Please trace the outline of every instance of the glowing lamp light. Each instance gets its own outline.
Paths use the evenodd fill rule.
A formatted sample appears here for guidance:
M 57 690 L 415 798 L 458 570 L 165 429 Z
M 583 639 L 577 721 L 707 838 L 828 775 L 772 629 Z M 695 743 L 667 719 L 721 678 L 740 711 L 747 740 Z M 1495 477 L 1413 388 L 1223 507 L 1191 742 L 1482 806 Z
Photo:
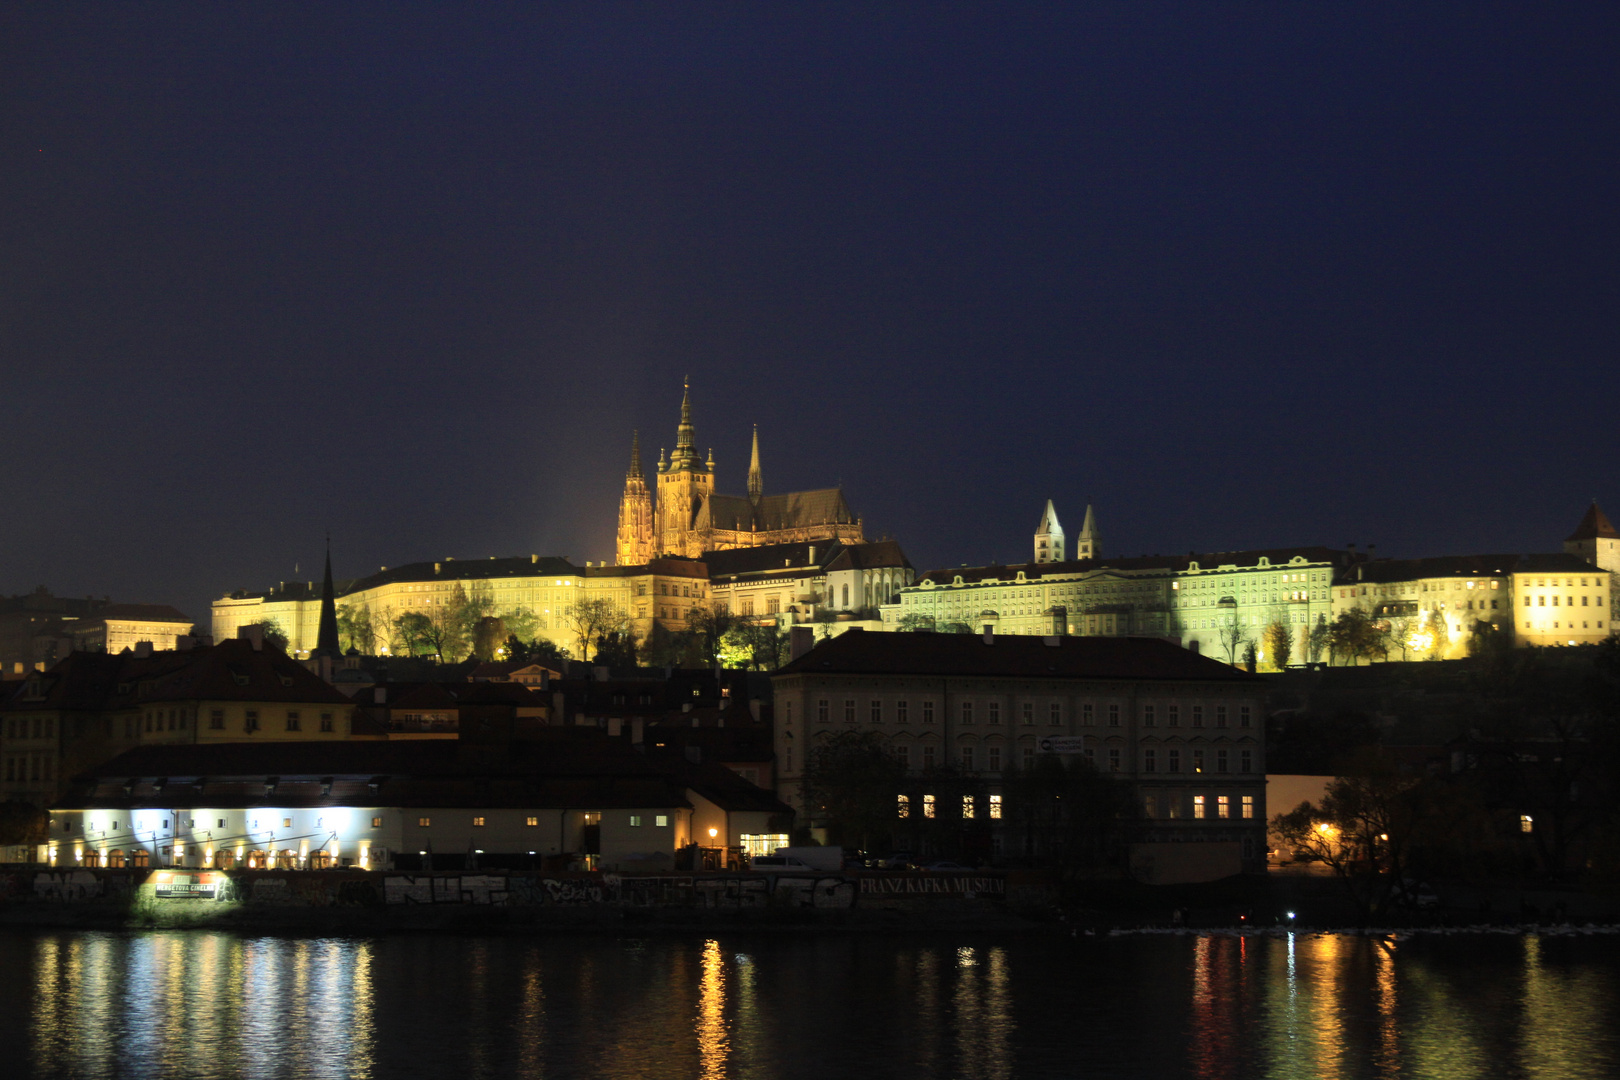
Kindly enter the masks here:
M 708 835 L 712 838 L 716 838 L 718 835 L 718 829 L 711 827 L 708 831 Z

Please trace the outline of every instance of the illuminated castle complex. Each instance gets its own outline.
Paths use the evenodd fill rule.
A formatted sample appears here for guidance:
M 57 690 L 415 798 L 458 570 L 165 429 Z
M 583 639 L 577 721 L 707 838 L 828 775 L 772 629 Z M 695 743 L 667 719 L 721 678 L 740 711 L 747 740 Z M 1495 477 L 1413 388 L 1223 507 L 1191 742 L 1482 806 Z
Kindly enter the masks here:
M 656 557 L 697 558 L 707 552 L 824 540 L 863 544 L 862 522 L 851 512 L 840 487 L 767 496 L 764 492 L 757 427 L 754 434 L 746 497 L 715 494 L 715 464 L 712 449 L 705 461 L 694 450 L 689 386 L 683 398 L 675 448 L 666 462 L 661 450 L 657 467 L 656 504 L 642 469 L 638 437 L 633 440 L 631 463 L 621 504 L 616 559 L 620 565 L 644 565 Z

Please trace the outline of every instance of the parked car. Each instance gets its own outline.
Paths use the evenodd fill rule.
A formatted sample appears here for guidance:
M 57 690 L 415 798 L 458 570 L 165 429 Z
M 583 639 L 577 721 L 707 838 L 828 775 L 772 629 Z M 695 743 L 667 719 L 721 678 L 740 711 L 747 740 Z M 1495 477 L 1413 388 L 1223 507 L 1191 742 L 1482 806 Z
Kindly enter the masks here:
M 929 871 L 949 872 L 958 871 L 967 871 L 973 868 L 951 861 L 936 861 L 923 866 L 922 869 Z
M 872 860 L 868 864 L 869 868 L 881 870 L 908 870 L 914 868 L 911 852 L 896 852 L 887 857 Z
M 1422 909 L 1438 907 L 1440 903 L 1439 895 L 1427 884 L 1412 878 L 1404 878 L 1391 888 L 1391 899 L 1397 905 Z

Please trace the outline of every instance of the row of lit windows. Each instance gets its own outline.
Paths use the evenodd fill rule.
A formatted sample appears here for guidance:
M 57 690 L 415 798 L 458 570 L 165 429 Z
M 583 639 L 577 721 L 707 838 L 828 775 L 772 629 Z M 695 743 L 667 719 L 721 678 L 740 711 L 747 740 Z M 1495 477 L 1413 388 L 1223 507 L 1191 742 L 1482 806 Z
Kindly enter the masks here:
M 1582 621 L 1579 629 L 1593 629 L 1602 630 L 1604 626 L 1603 620 L 1595 620 L 1595 626 L 1590 626 L 1588 621 Z M 1550 628 L 1554 630 L 1562 629 L 1573 630 L 1577 628 L 1573 620 L 1568 627 L 1561 627 L 1561 620 L 1553 620 Z M 1528 631 L 1534 628 L 1531 620 L 1526 620 L 1524 626 Z M 1540 628 L 1546 631 L 1547 627 L 1544 622 Z
M 866 719 L 870 724 L 885 724 L 887 702 L 874 697 L 867 702 Z M 1000 726 L 1003 722 L 1002 703 L 998 701 L 983 702 L 986 726 Z M 1021 726 L 1034 726 L 1037 722 L 1037 705 L 1026 701 L 1018 704 L 1018 719 Z M 1080 705 L 1080 724 L 1084 727 L 1098 726 L 1099 714 L 1095 703 L 1085 702 Z M 1232 726 L 1229 705 L 1216 703 L 1213 707 L 1213 726 L 1220 729 Z M 1169 704 L 1164 707 L 1165 727 L 1180 728 L 1183 714 L 1181 704 Z M 911 717 L 910 702 L 906 700 L 892 701 L 895 724 L 908 725 Z M 976 725 L 978 715 L 975 701 L 961 701 L 959 718 L 962 725 Z M 842 701 L 842 718 L 844 723 L 853 724 L 859 721 L 858 699 L 847 698 Z M 1062 703 L 1048 702 L 1044 716 L 1049 725 L 1060 726 L 1065 721 Z M 1159 713 L 1157 704 L 1145 704 L 1140 707 L 1143 727 L 1158 727 Z M 1106 726 L 1122 727 L 1122 706 L 1116 702 L 1105 705 Z M 1206 705 L 1189 705 L 1190 726 L 1195 729 L 1206 727 Z M 1250 728 L 1254 725 L 1251 705 L 1243 704 L 1237 707 L 1237 727 Z M 832 701 L 822 697 L 817 702 L 817 723 L 831 723 Z M 921 703 L 921 723 L 935 723 L 935 702 L 926 700 Z M 786 718 L 791 723 L 792 716 L 791 703 L 787 703 Z
M 985 818 L 989 820 L 1000 820 L 1003 816 L 1002 795 L 994 794 L 986 796 L 965 795 L 961 797 L 959 807 L 961 819 L 972 820 L 980 817 L 979 810 L 983 809 Z M 921 817 L 937 818 L 943 801 L 933 794 L 922 794 L 920 798 Z M 912 816 L 913 796 L 901 793 L 897 798 L 897 818 L 908 819 Z
M 669 814 L 653 815 L 653 827 L 662 828 L 668 827 L 670 822 Z M 644 823 L 644 815 L 630 813 L 627 817 L 628 826 L 633 827 L 641 827 Z M 477 828 L 487 827 L 487 818 L 482 815 L 472 815 L 471 826 Z M 599 813 L 585 815 L 585 825 L 599 825 L 601 817 Z M 524 826 L 529 827 L 538 827 L 540 823 L 539 817 L 534 815 L 525 816 Z M 432 827 L 432 817 L 422 816 L 417 819 L 417 826 L 424 829 Z M 381 819 L 374 819 L 374 826 L 380 826 Z
M 1211 808 L 1215 819 L 1229 819 L 1233 817 L 1233 796 L 1221 795 L 1212 797 L 1201 794 L 1191 796 L 1192 819 L 1201 820 L 1209 819 Z M 1146 818 L 1155 819 L 1161 817 L 1160 810 L 1164 811 L 1163 816 L 1172 819 L 1180 818 L 1186 806 L 1185 796 L 1178 794 L 1162 796 L 1150 792 L 1144 798 L 1144 811 Z M 1237 801 L 1238 818 L 1253 819 L 1255 815 L 1255 796 L 1242 794 Z
M 1003 766 L 1002 747 L 993 745 L 988 747 L 962 746 L 958 748 L 958 763 L 963 771 L 974 772 L 979 766 L 978 750 L 984 749 L 983 765 L 986 771 L 993 773 L 1001 772 Z M 1210 752 L 1202 748 L 1188 750 L 1186 759 L 1187 771 L 1193 774 L 1205 774 Z M 1180 774 L 1183 770 L 1183 757 L 1181 747 L 1165 748 L 1163 763 L 1165 773 Z M 1213 771 L 1218 774 L 1230 774 L 1233 761 L 1229 748 L 1218 748 L 1213 751 Z M 1248 774 L 1255 771 L 1254 750 L 1241 748 L 1237 753 L 1236 764 L 1238 773 Z M 923 771 L 931 770 L 938 764 L 936 747 L 925 744 L 919 747 L 919 765 Z M 1124 766 L 1123 749 L 1115 747 L 1105 749 L 1105 760 L 1108 772 L 1121 772 Z M 1158 774 L 1160 761 L 1157 747 L 1142 750 L 1142 772 Z M 902 744 L 891 747 L 891 751 L 896 760 L 909 771 L 912 766 L 911 746 Z M 1021 747 L 1021 767 L 1026 770 L 1033 768 L 1038 750 L 1034 747 Z M 1092 765 L 1097 765 L 1096 748 L 1086 747 L 1082 754 Z

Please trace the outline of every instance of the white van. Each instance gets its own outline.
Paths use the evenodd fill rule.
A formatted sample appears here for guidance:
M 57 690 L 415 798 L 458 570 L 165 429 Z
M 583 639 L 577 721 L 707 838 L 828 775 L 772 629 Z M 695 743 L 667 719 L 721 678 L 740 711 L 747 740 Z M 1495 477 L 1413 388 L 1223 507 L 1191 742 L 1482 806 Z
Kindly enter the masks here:
M 780 855 L 761 855 L 752 857 L 749 861 L 750 869 L 756 871 L 766 871 L 800 873 L 820 873 L 821 871 L 794 856 Z

